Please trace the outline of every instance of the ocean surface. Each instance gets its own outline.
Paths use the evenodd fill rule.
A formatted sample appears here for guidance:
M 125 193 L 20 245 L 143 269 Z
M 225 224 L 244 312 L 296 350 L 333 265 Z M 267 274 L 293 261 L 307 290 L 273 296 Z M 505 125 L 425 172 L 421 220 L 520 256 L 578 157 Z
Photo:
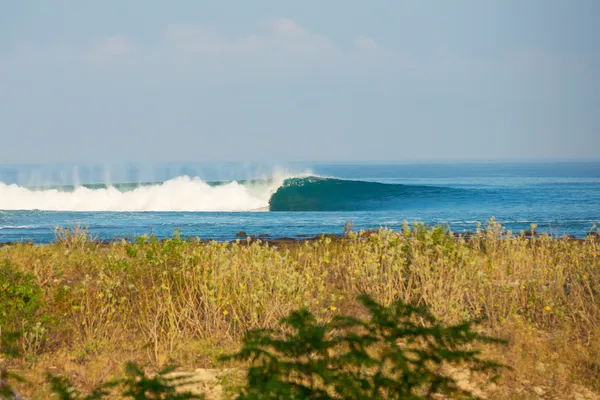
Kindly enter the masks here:
M 0 242 L 29 241 L 44 243 L 54 240 L 54 230 L 56 226 L 85 227 L 94 238 L 104 240 L 152 233 L 160 238 L 172 236 L 176 228 L 185 236 L 197 236 L 203 239 L 232 240 L 239 230 L 251 235 L 267 234 L 271 237 L 303 237 L 326 233 L 343 233 L 344 222 L 351 221 L 355 229 L 384 227 L 399 228 L 404 221 L 446 225 L 455 232 L 474 231 L 478 221 L 484 224 L 492 217 L 515 232 L 528 229 L 535 223 L 539 230 L 558 236 L 567 234 L 583 237 L 600 223 L 600 162 L 561 163 L 346 164 L 315 164 L 303 163 L 271 165 L 226 163 L 221 164 L 91 165 L 0 165 Z

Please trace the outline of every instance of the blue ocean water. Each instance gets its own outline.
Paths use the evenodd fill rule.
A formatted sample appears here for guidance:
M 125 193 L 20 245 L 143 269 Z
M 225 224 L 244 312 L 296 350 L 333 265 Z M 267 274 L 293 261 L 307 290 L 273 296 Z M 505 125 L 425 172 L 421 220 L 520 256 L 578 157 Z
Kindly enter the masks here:
M 515 232 L 528 229 L 535 223 L 539 230 L 558 236 L 569 234 L 582 237 L 600 223 L 600 162 L 554 163 L 376 164 L 318 164 L 298 163 L 279 166 L 252 164 L 186 164 L 103 166 L 0 166 L 0 242 L 29 241 L 40 243 L 53 241 L 55 226 L 81 226 L 87 228 L 92 236 L 102 240 L 152 233 L 160 238 L 171 236 L 177 228 L 185 236 L 197 236 L 203 239 L 232 240 L 240 230 L 250 234 L 268 234 L 272 237 L 301 237 L 327 233 L 342 233 L 346 222 L 351 220 L 356 230 L 380 227 L 399 228 L 404 221 L 447 225 L 455 232 L 474 231 L 478 222 L 485 223 L 492 217 Z

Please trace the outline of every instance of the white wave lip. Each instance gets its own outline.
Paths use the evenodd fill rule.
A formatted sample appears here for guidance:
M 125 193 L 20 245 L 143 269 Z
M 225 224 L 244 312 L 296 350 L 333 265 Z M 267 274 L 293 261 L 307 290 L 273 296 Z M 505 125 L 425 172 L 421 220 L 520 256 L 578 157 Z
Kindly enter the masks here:
M 16 185 L 8 185 L 0 182 L 0 210 L 86 211 L 93 212 L 107 211 L 122 212 L 156 211 L 263 211 L 268 209 L 269 200 L 271 196 L 283 182 L 286 177 L 280 176 L 269 181 L 241 184 L 235 181 L 223 184 L 212 186 L 198 178 L 183 176 L 156 185 L 140 187 L 130 191 L 121 191 L 113 187 L 94 189 L 79 187 L 70 192 L 55 190 L 33 190 Z

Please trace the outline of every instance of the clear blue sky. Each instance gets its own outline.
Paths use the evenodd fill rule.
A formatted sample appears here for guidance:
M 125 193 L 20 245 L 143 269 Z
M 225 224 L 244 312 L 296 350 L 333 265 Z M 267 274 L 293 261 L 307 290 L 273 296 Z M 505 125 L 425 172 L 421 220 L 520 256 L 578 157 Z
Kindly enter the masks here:
M 412 1 L 388 0 L 363 1 L 347 0 L 160 1 L 124 0 L 86 1 L 0 0 L 0 164 L 14 163 L 164 161 L 388 160 L 401 161 L 431 160 L 600 158 L 600 0 Z

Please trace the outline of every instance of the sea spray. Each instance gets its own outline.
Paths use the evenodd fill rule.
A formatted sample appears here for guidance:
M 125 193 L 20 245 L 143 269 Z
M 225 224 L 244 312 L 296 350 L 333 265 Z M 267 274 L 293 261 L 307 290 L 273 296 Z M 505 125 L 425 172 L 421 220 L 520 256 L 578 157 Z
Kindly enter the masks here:
M 249 182 L 243 185 L 235 181 L 212 185 L 198 178 L 184 176 L 164 182 L 123 191 L 111 186 L 95 189 L 79 186 L 67 191 L 55 188 L 49 189 L 35 190 L 16 185 L 7 185 L 0 182 L 0 210 L 31 210 L 36 209 L 50 211 L 113 211 L 117 212 L 134 211 L 253 211 L 267 208 L 270 197 L 282 181 Z

